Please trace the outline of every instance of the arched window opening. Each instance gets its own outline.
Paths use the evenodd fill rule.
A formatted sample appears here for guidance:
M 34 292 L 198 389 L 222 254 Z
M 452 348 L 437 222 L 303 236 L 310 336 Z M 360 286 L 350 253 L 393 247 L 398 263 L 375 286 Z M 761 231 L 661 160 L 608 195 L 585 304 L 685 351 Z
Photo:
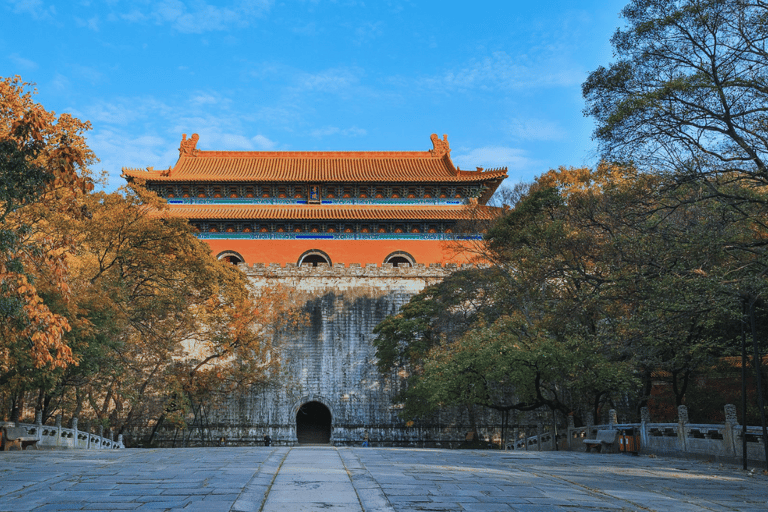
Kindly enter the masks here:
M 393 267 L 412 267 L 415 263 L 415 259 L 408 253 L 403 251 L 399 251 L 390 254 L 385 258 L 384 263 L 389 263 L 393 265 Z
M 330 258 L 325 252 L 318 250 L 310 250 L 301 255 L 298 261 L 297 265 L 300 266 L 310 265 L 311 266 L 316 267 L 320 264 L 326 264 L 331 267 L 332 263 Z
M 238 253 L 234 251 L 225 251 L 216 256 L 218 260 L 225 261 L 236 266 L 245 262 L 244 258 Z

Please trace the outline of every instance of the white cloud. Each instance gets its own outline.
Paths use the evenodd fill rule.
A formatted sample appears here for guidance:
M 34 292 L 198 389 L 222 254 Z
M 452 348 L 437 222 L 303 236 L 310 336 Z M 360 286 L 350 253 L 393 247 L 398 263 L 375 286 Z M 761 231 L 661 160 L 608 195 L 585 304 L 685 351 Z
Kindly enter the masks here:
M 155 0 L 142 2 L 138 5 L 134 2 L 130 2 L 130 10 L 119 15 L 123 20 L 131 22 L 143 22 L 149 20 L 161 25 L 168 24 L 178 31 L 184 33 L 202 33 L 210 31 L 226 30 L 233 26 L 246 27 L 252 24 L 254 20 L 261 17 L 270 10 L 273 0 L 237 0 L 229 3 L 225 6 L 213 5 L 201 0 L 193 2 L 184 2 L 180 0 Z
M 253 137 L 252 136 L 251 140 L 258 150 L 272 150 L 276 147 L 276 143 L 267 138 L 262 135 L 257 135 Z
M 560 60 L 551 54 L 533 62 L 529 56 L 512 56 L 503 51 L 498 51 L 482 58 L 472 60 L 457 70 L 450 70 L 438 76 L 422 79 L 421 83 L 428 87 L 451 90 L 467 90 L 471 89 L 492 90 L 526 89 L 541 87 L 568 87 L 580 84 L 583 80 L 583 72 L 566 63 L 554 62 Z
M 355 37 L 353 42 L 357 45 L 361 45 L 369 42 L 380 36 L 384 33 L 383 29 L 384 23 L 380 21 L 374 23 L 370 22 L 365 22 L 356 28 L 354 32 Z
M 208 105 L 218 105 L 222 102 L 222 98 L 212 93 L 208 92 L 199 92 L 190 97 L 190 102 L 194 104 L 199 106 Z
M 37 20 L 42 20 L 51 21 L 55 19 L 56 13 L 56 9 L 54 5 L 46 6 L 42 0 L 9 0 L 15 14 L 28 14 Z
M 202 142 L 204 140 L 205 145 L 200 147 L 200 149 L 209 148 L 219 150 L 245 151 L 266 150 L 273 150 L 277 144 L 261 134 L 253 137 L 249 138 L 240 134 L 222 133 L 204 130 L 199 133 Z
M 99 16 L 95 16 L 87 20 L 87 27 L 94 31 L 99 31 Z
M 92 169 L 98 173 L 102 169 L 107 171 L 109 182 L 105 189 L 111 191 L 126 183 L 120 176 L 123 167 L 138 168 L 145 168 L 149 165 L 159 169 L 166 168 L 178 159 L 178 145 L 170 144 L 168 140 L 156 135 L 147 135 L 136 138 L 130 136 L 129 132 L 123 130 L 106 128 L 95 130 L 88 134 L 88 145 L 102 161 Z
M 21 69 L 26 70 L 34 70 L 38 68 L 38 64 L 31 60 L 20 56 L 16 53 L 15 53 L 8 56 L 9 59 L 17 66 Z
M 124 13 L 120 14 L 120 18 L 126 21 L 135 23 L 144 21 L 148 18 L 144 13 L 137 9 L 132 9 L 131 11 Z
M 355 68 L 345 68 L 333 68 L 317 73 L 299 73 L 296 79 L 298 85 L 302 90 L 324 92 L 337 93 L 348 89 L 359 84 L 359 75 L 362 74 L 362 70 Z
M 98 32 L 100 27 L 100 20 L 98 15 L 93 17 L 86 20 L 75 16 L 75 23 L 80 27 L 86 27 L 93 31 Z
M 506 167 L 511 171 L 528 171 L 542 164 L 527 156 L 526 151 L 521 149 L 502 146 L 485 146 L 487 147 L 476 148 L 464 153 L 456 154 L 452 154 L 452 161 L 458 166 L 466 170 L 473 170 L 477 167 L 490 168 Z
M 116 98 L 110 102 L 99 101 L 87 107 L 84 112 L 84 117 L 92 121 L 103 123 L 110 125 L 127 126 L 145 120 L 149 117 L 154 116 L 162 117 L 170 114 L 172 110 L 168 105 L 153 98 L 147 97 L 142 98 Z
M 315 21 L 310 22 L 306 23 L 292 27 L 292 32 L 298 34 L 306 36 L 317 36 L 320 32 L 317 25 Z
M 74 74 L 81 80 L 85 80 L 92 84 L 102 83 L 106 77 L 104 73 L 98 68 L 76 64 L 70 64 L 69 67 Z
M 567 136 L 566 131 L 561 128 L 559 123 L 543 119 L 531 118 L 515 118 L 510 121 L 509 126 L 511 134 L 514 138 L 522 140 L 539 140 L 548 141 L 561 140 Z
M 201 137 L 197 147 L 203 150 L 275 150 L 280 145 L 263 133 L 252 134 L 253 114 L 233 105 L 232 101 L 216 92 L 202 90 L 185 96 L 160 100 L 152 96 L 122 97 L 107 101 L 97 101 L 78 112 L 69 110 L 78 117 L 91 120 L 96 128 L 88 134 L 89 145 L 101 160 L 101 164 L 94 167 L 94 171 L 106 170 L 109 174 L 108 191 L 125 184 L 120 175 L 122 167 L 144 167 L 151 166 L 160 169 L 173 165 L 178 158 L 178 149 L 182 134 L 198 133 Z M 145 136 L 135 138 L 137 125 Z
M 325 126 L 325 127 L 314 129 L 310 131 L 310 135 L 316 138 L 320 138 L 339 134 L 348 137 L 366 136 L 367 134 L 366 130 L 355 126 L 344 129 L 332 126 Z
M 66 90 L 70 87 L 70 83 L 69 79 L 65 76 L 59 73 L 55 73 L 54 77 L 51 83 L 52 87 L 56 90 L 62 91 Z

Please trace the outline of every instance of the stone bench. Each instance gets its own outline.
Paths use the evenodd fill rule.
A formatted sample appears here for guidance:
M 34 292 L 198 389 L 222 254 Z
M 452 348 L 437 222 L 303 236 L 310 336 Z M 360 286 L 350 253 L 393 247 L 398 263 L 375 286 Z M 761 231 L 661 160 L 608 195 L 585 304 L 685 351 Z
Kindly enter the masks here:
M 586 451 L 589 452 L 596 447 L 598 452 L 602 453 L 604 448 L 612 450 L 618 435 L 618 430 L 598 430 L 595 439 L 584 439 L 583 441 L 586 446 Z
M 3 430 L 2 442 L 4 451 L 9 451 L 12 446 L 17 446 L 20 450 L 24 450 L 28 446 L 34 446 L 36 450 L 38 441 L 37 437 L 28 435 L 26 429 L 22 427 L 5 427 Z

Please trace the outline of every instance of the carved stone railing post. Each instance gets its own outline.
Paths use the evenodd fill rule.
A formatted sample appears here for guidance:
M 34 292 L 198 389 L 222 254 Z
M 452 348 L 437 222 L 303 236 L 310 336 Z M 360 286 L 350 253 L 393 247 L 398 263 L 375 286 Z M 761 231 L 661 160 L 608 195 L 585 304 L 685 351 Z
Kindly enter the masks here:
M 585 434 L 587 438 L 593 438 L 593 436 L 594 418 L 592 413 L 588 412 L 585 417 Z
M 738 442 L 738 429 L 739 425 L 736 407 L 732 404 L 726 404 L 724 407 L 725 420 L 723 438 L 724 447 L 728 455 L 733 457 L 742 456 L 742 450 L 741 446 Z
M 527 424 L 523 424 L 523 433 L 524 447 L 527 452 L 528 449 L 528 442 L 529 428 Z M 528 420 L 528 417 L 526 415 L 525 420 Z
M 74 416 L 71 420 L 71 427 L 73 431 L 73 448 L 77 449 L 78 447 L 79 449 L 79 441 L 78 422 L 78 418 Z
M 678 408 L 678 435 L 679 447 L 684 453 L 687 449 L 687 427 L 686 427 L 689 422 L 689 418 L 687 408 L 688 407 L 684 405 L 680 405 Z
M 536 428 L 537 434 L 537 451 L 542 451 L 542 445 L 543 429 L 543 425 L 540 420 L 537 424 Z
M 56 438 L 55 442 L 55 446 L 57 446 L 57 447 L 61 445 L 61 434 L 62 424 L 61 426 L 62 419 L 62 415 L 58 413 L 55 417 Z
M 104 444 L 103 441 L 104 432 L 104 428 L 103 424 L 100 424 L 99 427 L 98 431 L 99 439 L 99 449 L 102 449 Z
M 575 442 L 574 438 L 575 434 L 575 422 L 574 417 L 572 413 L 567 416 L 567 445 L 569 450 L 573 450 Z
M 118 442 L 119 447 L 123 447 L 123 435 L 121 434 L 119 434 L 117 444 Z
M 642 407 L 640 411 L 641 419 L 640 431 L 641 441 L 641 447 L 646 446 L 644 447 L 649 447 L 649 428 L 648 426 L 652 421 L 649 408 L 647 407 Z
M 42 440 L 42 409 L 35 409 L 35 430 L 37 439 L 38 439 L 39 444 Z
M 91 447 L 91 430 L 92 424 L 90 419 L 86 423 L 86 449 L 90 449 Z

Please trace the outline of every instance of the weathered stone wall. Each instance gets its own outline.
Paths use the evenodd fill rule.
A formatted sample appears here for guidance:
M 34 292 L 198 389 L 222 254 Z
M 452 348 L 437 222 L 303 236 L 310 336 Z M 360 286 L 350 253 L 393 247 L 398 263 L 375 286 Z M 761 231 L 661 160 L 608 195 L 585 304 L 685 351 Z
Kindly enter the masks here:
M 367 266 L 303 267 L 272 265 L 244 269 L 255 287 L 285 286 L 301 297 L 307 321 L 291 332 L 286 333 L 281 341 L 282 377 L 276 386 L 230 402 L 212 421 L 217 433 L 232 441 L 257 443 L 266 432 L 278 444 L 293 444 L 297 442 L 296 418 L 299 407 L 309 402 L 319 402 L 328 408 L 332 417 L 331 443 L 340 444 L 362 441 L 365 429 L 369 431 L 372 439 L 394 441 L 400 438 L 403 425 L 392 408 L 391 397 L 397 392 L 398 380 L 381 377 L 375 366 L 375 350 L 372 344 L 374 327 L 387 316 L 394 313 L 415 294 L 426 286 L 442 279 L 451 270 L 437 266 L 409 268 L 371 265 Z
M 283 378 L 276 389 L 269 389 L 231 404 L 217 423 L 230 426 L 228 439 L 258 439 L 267 431 L 276 443 L 296 443 L 296 415 L 301 405 L 314 401 L 322 403 L 329 409 L 332 419 L 332 443 L 338 444 L 362 440 L 364 430 L 369 429 L 372 437 L 394 439 L 402 425 L 391 405 L 391 398 L 397 390 L 397 380 L 382 378 L 375 366 L 373 342 L 373 328 L 387 316 L 394 313 L 415 294 L 428 285 L 443 279 L 449 270 L 437 266 L 408 268 L 343 266 L 331 267 L 252 267 L 246 271 L 254 287 L 286 286 L 305 296 L 304 310 L 308 321 L 282 339 Z
M 372 445 L 454 446 L 463 440 L 468 421 L 461 412 L 441 412 L 431 421 L 416 428 L 407 426 L 398 416 L 391 400 L 403 382 L 396 376 L 383 377 L 375 366 L 374 327 L 427 286 L 439 282 L 456 269 L 458 265 L 400 267 L 368 265 L 301 267 L 258 264 L 252 267 L 242 267 L 255 288 L 285 286 L 300 298 L 307 321 L 294 330 L 281 335 L 282 376 L 273 386 L 238 397 L 231 397 L 217 408 L 208 408 L 205 439 L 226 438 L 228 444 L 258 444 L 267 433 L 275 444 L 297 444 L 297 414 L 301 406 L 310 402 L 319 402 L 329 409 L 332 419 L 331 444 L 360 444 L 368 430 Z M 165 445 L 171 433 L 160 433 L 158 439 Z M 496 418 L 482 418 L 483 426 L 498 422 Z M 193 433 L 189 441 L 196 443 L 202 437 Z

